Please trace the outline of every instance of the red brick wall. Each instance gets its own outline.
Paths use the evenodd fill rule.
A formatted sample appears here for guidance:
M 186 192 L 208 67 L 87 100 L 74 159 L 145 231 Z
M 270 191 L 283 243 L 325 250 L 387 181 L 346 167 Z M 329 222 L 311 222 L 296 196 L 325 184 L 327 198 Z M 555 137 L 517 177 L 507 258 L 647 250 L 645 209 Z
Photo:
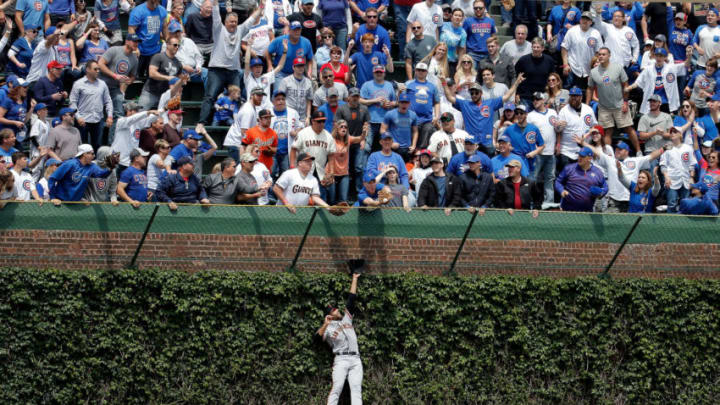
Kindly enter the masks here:
M 301 237 L 185 234 L 158 234 L 150 233 L 137 261 L 139 268 L 183 269 L 188 270 L 215 269 L 282 271 L 288 267 L 296 252 Z M 618 244 L 598 243 L 567 243 L 551 241 L 522 241 L 467 240 L 455 270 L 462 275 L 487 275 L 492 274 L 548 276 L 594 276 L 604 269 L 617 249 Z M 122 268 L 129 264 L 140 238 L 140 233 L 14 230 L 0 232 L 0 266 L 73 269 L 84 268 Z M 459 239 L 434 240 L 390 238 L 385 239 L 352 237 L 338 238 L 308 237 L 297 267 L 302 271 L 345 271 L 345 260 L 352 258 L 365 258 L 371 271 L 378 273 L 413 271 L 440 275 L 449 268 L 459 244 Z M 661 244 L 657 245 L 627 245 L 613 266 L 612 275 L 616 277 L 667 277 L 720 278 L 720 245 Z

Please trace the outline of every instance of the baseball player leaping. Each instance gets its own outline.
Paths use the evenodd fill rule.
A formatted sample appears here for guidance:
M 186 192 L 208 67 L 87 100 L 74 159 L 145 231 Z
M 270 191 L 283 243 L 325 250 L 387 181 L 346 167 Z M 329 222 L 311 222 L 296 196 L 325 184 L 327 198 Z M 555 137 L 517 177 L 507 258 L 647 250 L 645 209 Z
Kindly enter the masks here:
M 335 356 L 333 366 L 332 376 L 333 384 L 327 401 L 327 405 L 337 405 L 346 377 L 350 387 L 352 405 L 362 405 L 361 389 L 363 374 L 363 367 L 360 359 L 357 339 L 352 320 L 356 310 L 355 306 L 357 283 L 360 274 L 353 272 L 350 293 L 347 300 L 344 317 L 337 307 L 330 305 L 326 306 L 324 323 L 316 334 L 330 345 Z

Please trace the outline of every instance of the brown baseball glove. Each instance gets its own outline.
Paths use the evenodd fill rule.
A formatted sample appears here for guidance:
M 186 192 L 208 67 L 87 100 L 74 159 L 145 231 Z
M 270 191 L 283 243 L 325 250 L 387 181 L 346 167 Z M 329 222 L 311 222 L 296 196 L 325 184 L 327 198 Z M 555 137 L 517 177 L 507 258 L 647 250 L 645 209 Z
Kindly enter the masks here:
M 180 96 L 176 96 L 176 97 L 171 98 L 164 109 L 168 111 L 175 110 L 179 109 L 181 104 L 181 100 Z
M 337 216 L 341 216 L 346 214 L 351 208 L 347 202 L 341 202 L 329 208 L 329 211 L 332 215 Z
M 108 155 L 107 155 L 104 160 L 105 163 L 108 168 L 113 169 L 119 164 L 120 157 L 120 153 L 113 153 Z
M 389 187 L 383 187 L 378 193 L 378 200 L 380 204 L 384 205 L 390 202 L 390 201 L 393 197 L 393 195 Z

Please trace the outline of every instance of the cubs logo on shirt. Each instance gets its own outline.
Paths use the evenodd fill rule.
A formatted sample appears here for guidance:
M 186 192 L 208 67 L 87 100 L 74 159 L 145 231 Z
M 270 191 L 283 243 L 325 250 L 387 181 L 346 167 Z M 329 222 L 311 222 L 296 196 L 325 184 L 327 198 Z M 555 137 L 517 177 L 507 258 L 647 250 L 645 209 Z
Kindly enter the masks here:
M 625 36 L 627 40 L 631 40 L 633 37 L 633 33 L 631 32 L 626 32 Z
M 432 20 L 434 24 L 438 24 L 441 20 L 440 19 L 440 15 L 438 14 L 433 14 L 432 19 Z
M 589 114 L 585 115 L 585 116 L 583 120 L 584 122 L 587 126 L 591 126 L 592 124 L 593 119 L 591 115 Z
M 34 3 L 34 7 L 36 11 L 41 11 L 43 8 L 43 3 L 39 1 L 37 1 Z
M 681 155 L 681 158 L 683 162 L 688 162 L 689 160 L 689 154 L 690 153 L 686 152 Z
M 106 186 L 106 180 L 102 179 L 98 179 L 96 183 L 97 189 L 100 191 L 104 190 Z
M 610 85 L 611 83 L 610 77 L 607 75 L 606 75 L 602 77 L 602 83 L 605 85 Z
M 633 170 L 634 170 L 636 166 L 634 161 L 625 161 L 623 162 L 622 162 L 628 169 Z
M 379 63 L 379 59 L 378 57 L 375 57 L 371 58 L 371 64 L 374 65 L 378 65 Z
M 31 181 L 29 180 L 24 180 L 22 184 L 22 188 L 26 191 L 30 191 L 31 189 Z
M 589 47 L 594 49 L 596 47 L 597 43 L 597 39 L 593 37 L 589 37 L 587 40 L 587 44 Z
M 486 118 L 488 118 L 490 115 L 490 110 L 489 106 L 485 105 L 484 104 L 481 108 L 481 115 Z
M 537 133 L 536 135 L 535 131 L 529 131 L 526 135 L 526 141 L 530 144 L 534 144 L 536 143 L 536 139 Z
M 123 75 L 127 74 L 130 70 L 130 64 L 128 60 L 123 59 L 118 62 L 116 66 L 116 72 L 119 74 Z
M 702 79 L 698 81 L 698 85 L 700 89 L 705 90 L 709 89 L 710 85 L 710 83 L 709 81 L 705 79 Z
M 551 115 L 548 119 L 550 125 L 555 126 L 557 125 L 558 121 L 558 117 L 554 115 Z
M 573 10 L 569 10 L 566 17 L 566 20 L 573 20 L 575 17 L 575 11 Z
M 368 0 L 369 3 L 374 4 L 378 3 L 380 1 L 378 0 Z
M 302 48 L 298 48 L 296 51 L 295 56 L 296 58 L 305 56 L 304 55 L 304 50 Z
M 138 129 L 136 129 L 133 135 L 134 135 L 135 139 L 139 139 L 140 137 L 141 131 Z
M 80 182 L 81 181 L 83 177 L 81 172 L 74 172 L 71 177 L 71 180 L 76 183 Z
M 303 22 L 303 26 L 308 29 L 311 29 L 316 28 L 317 25 L 316 24 L 314 20 L 310 19 Z
M 673 83 L 675 80 L 675 75 L 672 73 L 668 73 L 666 76 L 666 81 L 669 83 Z

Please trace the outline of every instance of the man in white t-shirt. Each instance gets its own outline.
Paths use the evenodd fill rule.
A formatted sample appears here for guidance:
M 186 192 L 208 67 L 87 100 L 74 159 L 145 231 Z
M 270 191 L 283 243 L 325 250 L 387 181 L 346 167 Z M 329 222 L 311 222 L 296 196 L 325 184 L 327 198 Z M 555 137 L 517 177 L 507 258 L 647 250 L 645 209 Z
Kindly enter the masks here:
M 431 135 L 428 149 L 432 152 L 433 156 L 438 156 L 447 164 L 454 155 L 464 150 L 465 140 L 472 137 L 466 131 L 456 128 L 454 117 L 450 112 L 441 114 L 440 121 L 442 129 L 437 131 Z
M 505 84 L 501 83 L 495 82 L 495 77 L 493 69 L 490 66 L 486 65 L 480 68 L 479 76 L 482 78 L 482 84 L 481 88 L 482 92 L 482 101 L 497 98 L 501 98 L 510 90 Z M 496 109 L 494 115 L 494 121 L 499 120 L 502 109 Z
M 312 114 L 311 125 L 300 131 L 291 147 L 290 154 L 290 163 L 292 168 L 299 153 L 305 153 L 313 157 L 311 164 L 313 173 L 316 173 L 318 178 L 324 187 L 329 186 L 334 181 L 334 176 L 325 176 L 325 167 L 330 156 L 336 152 L 336 144 L 331 134 L 324 129 L 326 118 L 325 112 L 317 110 Z
M 277 205 L 285 205 L 292 214 L 296 213 L 296 206 L 307 206 L 312 197 L 314 205 L 319 206 L 328 207 L 328 204 L 320 197 L 319 182 L 311 173 L 315 158 L 307 153 L 300 153 L 297 157 L 297 163 L 296 168 L 285 171 L 272 188 L 277 198 Z
M 28 172 L 23 171 L 28 165 L 27 155 L 22 152 L 15 152 L 12 156 L 13 166 L 11 170 L 14 177 L 14 188 L 15 188 L 18 200 L 28 201 L 32 198 L 42 204 L 43 201 L 40 197 L 36 189 L 36 185 L 31 174 Z
M 555 110 L 546 108 L 546 101 L 544 93 L 538 92 L 533 93 L 533 102 L 534 110 L 527 115 L 527 122 L 533 124 L 539 129 L 545 144 L 543 151 L 536 157 L 534 178 L 538 181 L 542 181 L 544 186 L 544 200 L 542 205 L 542 209 L 554 208 L 560 205 L 554 202 L 554 191 L 555 169 L 556 163 L 555 158 L 557 125 L 559 120 L 558 114 Z
M 508 41 L 504 43 L 499 52 L 500 56 L 503 58 L 510 58 L 513 65 L 523 56 L 531 53 L 531 44 L 527 41 L 528 29 L 526 25 L 522 24 L 518 24 L 515 28 L 515 39 L 512 41 Z
M 424 36 L 428 36 L 435 39 L 439 38 L 438 29 L 444 24 L 442 10 L 440 6 L 436 4 L 434 0 L 426 0 L 423 2 L 417 3 L 413 5 L 407 19 L 408 24 L 405 35 L 406 35 L 406 43 L 409 43 L 412 37 L 411 24 L 417 21 L 423 25 L 423 32 Z

